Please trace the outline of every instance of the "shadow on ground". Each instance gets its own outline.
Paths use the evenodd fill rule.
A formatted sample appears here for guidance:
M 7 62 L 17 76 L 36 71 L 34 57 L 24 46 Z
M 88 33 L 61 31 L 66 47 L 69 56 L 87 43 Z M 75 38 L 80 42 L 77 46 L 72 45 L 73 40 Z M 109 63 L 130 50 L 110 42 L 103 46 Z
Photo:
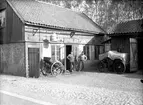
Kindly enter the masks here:
M 143 79 L 143 75 L 142 71 L 139 70 L 139 71 L 127 73 L 121 74 L 122 75 L 125 77 L 130 78 L 134 78 Z
M 137 71 L 128 73 L 126 72 L 122 74 L 117 74 L 120 75 L 121 75 L 128 78 L 134 78 L 143 79 L 143 70 L 139 70 Z M 116 73 L 112 71 L 108 71 L 107 68 L 104 72 L 100 72 L 97 67 L 97 66 L 93 67 L 89 67 L 88 69 L 86 68 L 82 71 L 85 72 L 89 72 L 102 73 L 112 74 L 116 74 L 117 75 Z

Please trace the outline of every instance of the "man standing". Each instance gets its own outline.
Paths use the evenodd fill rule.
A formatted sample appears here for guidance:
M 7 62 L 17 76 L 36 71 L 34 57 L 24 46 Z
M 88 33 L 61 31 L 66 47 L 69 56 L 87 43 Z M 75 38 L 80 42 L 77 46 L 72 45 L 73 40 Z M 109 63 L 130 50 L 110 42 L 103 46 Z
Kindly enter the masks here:
M 70 62 L 70 71 L 69 69 L 70 73 L 72 73 L 72 71 L 75 67 L 74 60 L 75 62 L 75 58 L 72 51 L 71 54 L 68 55 L 67 58 Z
M 87 56 L 83 54 L 85 53 L 82 51 L 83 52 L 79 55 L 78 60 L 78 71 L 80 71 L 84 69 L 84 61 L 88 60 L 87 59 Z

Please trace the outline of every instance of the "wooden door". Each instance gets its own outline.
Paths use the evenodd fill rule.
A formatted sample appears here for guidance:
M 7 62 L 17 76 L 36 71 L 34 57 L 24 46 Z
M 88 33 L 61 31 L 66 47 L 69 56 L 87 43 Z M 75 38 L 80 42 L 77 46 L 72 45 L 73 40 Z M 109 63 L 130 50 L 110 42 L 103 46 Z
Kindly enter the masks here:
M 138 67 L 137 53 L 137 42 L 136 41 L 132 42 L 134 41 L 130 42 L 130 72 L 135 71 L 137 71 Z
M 28 48 L 28 58 L 29 72 L 29 77 L 34 77 L 38 78 L 40 74 L 39 69 L 39 48 Z
M 138 64 L 138 68 L 139 70 L 143 70 L 143 52 L 142 48 L 143 44 L 143 38 L 138 38 L 137 42 L 138 40 L 137 45 L 137 54 Z
M 99 59 L 100 49 L 99 51 L 99 46 L 95 46 L 94 50 L 95 48 L 95 56 L 94 54 L 95 58 L 95 59 Z

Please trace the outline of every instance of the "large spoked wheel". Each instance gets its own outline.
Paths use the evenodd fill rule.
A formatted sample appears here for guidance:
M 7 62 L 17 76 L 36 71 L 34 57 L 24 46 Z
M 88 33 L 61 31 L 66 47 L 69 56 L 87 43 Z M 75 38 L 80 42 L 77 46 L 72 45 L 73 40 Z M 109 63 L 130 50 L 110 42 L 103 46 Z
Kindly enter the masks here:
M 47 76 L 48 72 L 47 74 L 47 69 L 45 65 L 43 65 L 43 67 L 41 69 L 42 74 L 45 76 Z
M 98 69 L 100 72 L 104 72 L 104 70 L 106 67 L 105 63 L 102 61 L 101 60 L 98 64 Z
M 125 72 L 125 67 L 122 61 L 120 60 L 115 60 L 113 64 L 113 68 L 114 70 L 117 74 L 121 74 Z
M 58 62 L 54 62 L 51 67 L 51 74 L 54 76 L 60 75 L 63 71 L 63 64 L 61 62 L 57 61 Z
M 108 56 L 106 59 L 106 66 L 108 70 L 109 71 L 113 71 L 112 67 L 113 61 L 114 60 L 111 60 Z

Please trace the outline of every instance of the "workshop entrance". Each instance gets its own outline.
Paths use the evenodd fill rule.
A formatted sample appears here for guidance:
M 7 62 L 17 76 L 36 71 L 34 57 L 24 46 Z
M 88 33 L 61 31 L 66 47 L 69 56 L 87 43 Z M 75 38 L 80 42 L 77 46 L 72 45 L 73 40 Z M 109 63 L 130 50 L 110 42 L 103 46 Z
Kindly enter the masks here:
M 137 44 L 138 43 L 137 49 L 138 47 L 138 69 L 141 70 L 143 69 L 143 63 L 142 65 L 143 59 L 143 52 L 142 48 L 143 42 L 143 38 L 138 38 L 137 42 L 138 40 Z
M 67 58 L 67 56 L 71 53 L 72 49 L 72 45 L 66 45 L 66 70 L 69 70 L 70 68 L 70 62 Z

